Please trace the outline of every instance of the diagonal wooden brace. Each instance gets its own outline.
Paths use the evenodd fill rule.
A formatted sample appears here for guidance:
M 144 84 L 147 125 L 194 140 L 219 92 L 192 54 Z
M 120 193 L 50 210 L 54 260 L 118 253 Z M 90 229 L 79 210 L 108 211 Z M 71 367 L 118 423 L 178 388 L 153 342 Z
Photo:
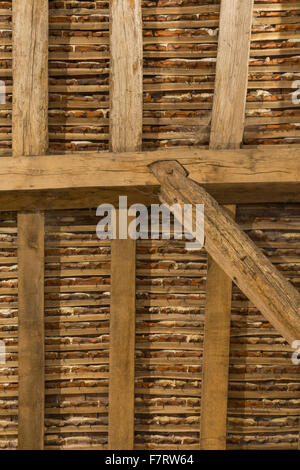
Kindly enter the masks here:
M 297 291 L 270 262 L 252 241 L 239 227 L 218 203 L 199 185 L 190 179 L 184 167 L 176 161 L 161 161 L 152 163 L 149 167 L 160 183 L 161 187 L 160 200 L 170 206 L 177 203 L 182 204 L 204 204 L 205 238 L 205 247 L 207 251 L 226 273 L 285 339 L 291 344 L 296 340 L 300 340 L 300 295 Z M 195 226 L 194 220 L 190 220 L 187 225 Z

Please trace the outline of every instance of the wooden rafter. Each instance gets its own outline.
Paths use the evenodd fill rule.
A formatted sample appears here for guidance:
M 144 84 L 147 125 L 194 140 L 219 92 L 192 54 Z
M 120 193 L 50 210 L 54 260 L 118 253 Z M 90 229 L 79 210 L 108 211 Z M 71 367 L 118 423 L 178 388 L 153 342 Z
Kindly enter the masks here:
M 232 281 L 210 255 L 208 257 L 207 279 L 206 286 L 205 320 L 204 331 L 203 355 L 202 376 L 201 405 L 200 432 L 200 444 L 201 450 L 226 450 L 227 409 L 230 342 L 230 330 Z M 235 206 L 226 206 L 226 209 L 231 216 L 235 216 Z
M 111 240 L 111 292 L 110 315 L 110 363 L 109 386 L 109 450 L 132 450 L 134 446 L 134 401 L 135 357 L 135 301 L 136 293 L 135 284 L 136 262 L 136 241 L 130 240 Z
M 215 281 L 208 291 L 213 290 L 216 282 L 226 284 L 220 297 L 209 297 L 225 316 L 218 318 L 218 333 L 222 330 L 220 356 L 225 359 L 218 370 L 222 385 L 218 382 L 222 399 L 213 413 L 221 413 L 218 428 L 210 421 L 210 428 L 216 435 L 207 448 L 225 447 L 226 428 L 225 387 L 227 383 L 230 297 L 231 287 L 230 276 L 252 301 L 290 342 L 300 337 L 299 319 L 300 297 L 202 187 L 206 188 L 223 203 L 300 200 L 300 150 L 231 150 L 227 152 L 216 152 L 215 148 L 239 147 L 243 130 L 247 54 L 245 50 L 249 45 L 249 11 L 252 1 L 228 0 L 226 7 L 240 27 L 241 36 L 236 37 L 237 30 L 228 29 L 232 37 L 222 36 L 226 25 L 221 8 L 221 25 L 220 42 L 235 58 L 234 89 L 228 85 L 228 58 L 220 46 L 217 71 L 216 90 L 212 122 L 211 150 L 183 149 L 140 153 L 142 134 L 142 28 L 140 0 L 111 0 L 111 105 L 110 109 L 111 149 L 116 154 L 93 154 L 45 156 L 48 137 L 47 113 L 48 87 L 48 1 L 14 0 L 13 49 L 14 62 L 13 141 L 13 158 L 1 158 L 0 210 L 36 210 L 36 212 L 22 212 L 18 215 L 19 305 L 19 360 L 20 378 L 19 401 L 19 448 L 24 449 L 43 449 L 44 417 L 44 328 L 43 324 L 44 216 L 40 209 L 90 207 L 106 201 L 117 203 L 118 194 L 129 194 L 132 202 L 156 202 L 160 183 L 166 202 L 173 203 L 173 192 L 179 202 L 205 203 L 207 235 L 206 248 L 216 262 L 209 260 L 210 279 Z M 110 348 L 109 448 L 114 449 L 132 449 L 134 445 L 134 354 L 135 330 L 135 242 L 131 240 L 112 241 Z M 173 160 L 180 162 L 201 187 L 187 178 L 182 167 Z M 153 175 L 147 166 L 159 160 L 170 160 L 152 165 Z M 229 88 L 231 92 L 223 96 L 218 91 Z M 216 263 L 226 266 L 226 277 Z M 206 366 L 217 357 L 214 350 Z M 213 345 L 206 328 L 206 341 Z M 234 117 L 232 101 L 237 98 Z M 239 47 L 230 48 L 231 40 Z M 210 438 L 202 434 L 206 444 Z M 209 330 L 216 340 L 216 331 Z M 209 386 L 203 394 L 210 395 Z
M 205 248 L 212 258 L 223 268 L 226 273 L 285 339 L 291 344 L 300 337 L 300 294 L 283 276 L 262 253 L 252 241 L 238 226 L 226 212 L 203 188 L 187 177 L 185 169 L 177 162 L 158 162 L 151 165 L 151 169 L 161 183 L 161 201 L 165 202 L 171 206 L 175 203 L 204 204 L 205 208 Z M 190 227 L 194 226 L 190 220 Z
M 19 428 L 18 433 L 19 449 L 43 449 L 44 443 L 44 324 L 44 214 L 40 212 L 19 212 L 18 217 L 18 302 L 19 324 L 18 336 L 19 356 Z M 13 161 L 18 163 L 20 155 L 25 155 L 25 160 L 30 160 L 30 155 L 41 155 L 47 151 L 48 142 L 48 0 L 13 0 L 13 82 L 12 135 Z
M 248 77 L 248 71 L 251 31 L 253 12 L 253 0 L 228 0 L 221 2 L 217 64 L 210 141 L 210 150 L 240 148 L 243 138 Z M 212 258 L 208 257 L 203 361 L 202 374 L 202 386 L 200 430 L 200 445 L 202 450 L 226 450 L 227 424 L 227 412 L 230 342 L 232 281 L 223 270 Z M 234 218 L 235 214 L 235 206 L 230 206 L 229 212 Z
M 212 190 L 226 186 L 234 191 L 235 186 L 239 186 L 240 190 L 245 189 L 251 190 L 251 186 L 260 185 L 271 185 L 276 189 L 276 185 L 298 185 L 300 181 L 300 149 L 262 149 L 214 150 L 192 149 L 178 149 L 162 150 L 147 152 L 130 152 L 117 154 L 107 153 L 100 154 L 86 153 L 63 155 L 24 157 L 15 158 L 1 157 L 0 178 L 0 193 L 10 191 L 26 191 L 95 188 L 120 188 L 124 189 L 149 186 L 159 186 L 156 177 L 148 170 L 148 165 L 158 160 L 176 160 L 186 168 L 192 179 Z
M 31 213 L 25 212 L 18 212 L 18 345 L 19 367 L 19 409 L 18 432 L 19 449 L 26 450 L 41 450 L 44 446 L 44 407 L 45 395 L 44 372 L 44 281 L 44 214 L 40 212 Z
M 132 450 L 134 446 L 134 408 L 135 352 L 135 299 L 136 295 L 135 282 L 136 254 L 136 242 L 131 239 L 120 239 L 111 240 L 111 292 L 110 315 L 110 364 L 109 387 L 109 428 L 108 445 L 110 450 Z M 140 150 L 142 145 L 143 87 L 143 65 L 142 12 L 140 0 L 112 0 L 110 5 L 111 70 L 110 83 L 110 118 L 111 150 L 115 152 L 132 152 Z M 117 214 L 125 217 L 127 223 L 127 210 L 120 209 Z

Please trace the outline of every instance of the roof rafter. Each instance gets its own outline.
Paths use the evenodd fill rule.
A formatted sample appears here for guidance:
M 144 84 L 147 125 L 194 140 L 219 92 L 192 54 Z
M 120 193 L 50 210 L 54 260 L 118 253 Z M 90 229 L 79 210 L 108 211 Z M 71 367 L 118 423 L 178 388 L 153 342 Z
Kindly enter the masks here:
M 223 268 L 226 273 L 286 340 L 291 344 L 300 337 L 300 294 L 283 276 L 264 255 L 255 244 L 238 226 L 220 205 L 200 186 L 187 177 L 185 169 L 177 162 L 157 162 L 151 165 L 151 169 L 161 184 L 161 201 L 171 206 L 176 203 L 183 204 L 205 204 L 205 248 L 212 258 Z M 194 221 L 190 220 L 191 227 L 195 226 Z
M 5 157 L 1 158 L 0 177 L 0 191 L 22 191 L 101 187 L 102 188 L 127 188 L 159 185 L 155 176 L 150 173 L 148 165 L 155 161 L 166 160 L 176 160 L 186 168 L 193 180 L 201 184 L 218 186 L 223 185 L 271 184 L 300 183 L 300 149 L 249 149 L 227 150 L 209 150 L 185 148 L 144 152 L 130 152 L 117 154 L 111 153 L 89 153 L 37 156 L 29 158 L 21 156 L 17 158 Z

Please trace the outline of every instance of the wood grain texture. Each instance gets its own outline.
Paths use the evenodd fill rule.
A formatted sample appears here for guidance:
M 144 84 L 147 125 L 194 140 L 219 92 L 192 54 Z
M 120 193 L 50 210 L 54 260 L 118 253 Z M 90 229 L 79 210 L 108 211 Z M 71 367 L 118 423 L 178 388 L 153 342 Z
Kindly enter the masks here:
M 134 376 L 135 364 L 134 360 L 135 352 L 135 268 L 136 242 L 132 240 L 114 240 L 111 244 L 111 296 L 110 319 L 110 365 L 109 388 L 109 450 L 128 450 L 133 449 L 134 443 Z
M 48 144 L 48 0 L 14 0 L 13 6 L 13 104 L 12 119 L 13 123 L 12 134 L 14 156 L 29 155 L 40 155 L 46 152 Z
M 0 176 L 0 191 L 18 191 L 49 190 L 79 188 L 101 188 L 151 186 L 159 186 L 156 177 L 148 170 L 148 165 L 158 160 L 177 160 L 187 169 L 191 178 L 201 184 L 220 186 L 231 184 L 233 192 L 236 185 L 241 185 L 240 189 L 242 194 L 243 185 L 252 184 L 294 184 L 300 182 L 300 148 L 291 149 L 287 148 L 224 150 L 208 150 L 191 148 L 141 152 L 131 152 L 118 154 L 108 153 L 98 154 L 81 152 L 77 155 L 72 154 L 47 156 L 21 157 L 14 159 L 7 157 L 1 157 Z
M 200 427 L 200 446 L 202 450 L 226 450 L 228 388 L 230 343 L 231 304 L 232 288 L 232 280 L 210 256 L 208 256 L 208 263 L 206 293 L 205 316 L 203 355 L 202 378 L 201 412 Z M 234 218 L 236 206 L 226 206 L 225 210 Z
M 226 0 L 221 3 L 218 50 L 216 71 L 215 90 L 213 106 L 210 145 L 214 148 L 227 148 L 230 141 L 231 148 L 239 148 L 242 141 L 244 131 L 245 111 L 248 76 L 248 69 L 253 8 L 253 0 Z
M 19 428 L 18 433 L 19 449 L 26 450 L 42 450 L 44 445 L 44 402 L 45 398 L 44 391 L 44 216 L 41 212 L 33 213 L 23 213 L 18 213 L 18 289 L 19 331 L 18 335 L 19 341 Z
M 129 239 L 117 239 L 111 241 L 111 296 L 110 319 L 110 364 L 109 387 L 109 426 L 108 447 L 112 450 L 130 450 L 134 448 L 134 387 L 135 355 L 135 300 L 136 296 L 135 275 L 136 241 Z M 143 60 L 142 13 L 140 0 L 111 0 L 110 5 L 110 36 L 111 58 L 110 95 L 110 147 L 113 152 L 129 152 L 141 150 L 142 142 L 143 88 Z M 123 213 L 127 219 L 127 212 L 120 209 L 118 215 Z
M 243 2 L 237 0 L 221 1 L 218 50 L 210 142 L 210 149 L 228 149 L 240 148 L 243 139 L 248 78 L 248 69 L 253 8 L 253 0 L 247 0 Z M 227 433 L 227 414 L 230 337 L 232 280 L 209 255 L 208 262 L 205 319 L 201 410 L 200 431 L 200 445 L 202 450 L 225 450 Z M 236 207 L 232 206 L 228 211 L 234 216 Z
M 116 152 L 139 150 L 141 145 L 142 133 L 143 93 L 143 44 L 141 0 L 112 0 L 110 3 L 110 49 L 111 53 L 110 62 L 111 66 L 110 85 L 110 128 L 111 148 Z
M 161 183 L 161 200 L 171 205 L 177 202 L 181 204 L 188 203 L 205 205 L 205 247 L 207 251 L 217 263 L 223 267 L 226 273 L 277 330 L 290 344 L 300 336 L 300 295 L 297 291 L 272 264 L 218 203 L 198 184 L 186 177 L 186 170 L 177 162 L 158 162 L 151 165 L 151 169 Z
M 39 450 L 44 448 L 44 289 L 44 214 L 40 212 L 19 212 L 18 217 L 18 293 L 19 327 L 19 420 L 18 443 L 19 449 L 30 449 Z M 13 157 L 39 155 L 46 152 L 48 145 L 48 0 L 13 0 L 13 78 L 12 141 Z M 18 161 L 18 157 L 11 160 Z
M 4 191 L 0 192 L 0 211 L 39 210 L 47 210 L 50 206 L 52 210 L 63 209 L 69 209 L 97 207 L 99 200 L 103 202 L 112 204 L 118 208 L 120 191 L 123 195 L 128 197 L 128 206 L 135 203 L 145 204 L 146 206 L 159 203 L 158 192 L 159 194 L 159 185 L 151 186 L 123 188 L 78 188 L 62 190 L 26 191 L 18 191 L 16 196 L 16 192 L 12 191 L 8 192 Z M 249 184 L 215 184 L 202 185 L 219 203 L 226 204 L 273 203 L 295 203 L 300 202 L 300 183 L 273 183 L 259 184 L 251 183 Z
M 128 197 L 128 206 L 137 203 L 141 203 L 147 205 L 154 203 L 158 203 L 158 188 L 148 187 L 144 187 L 143 189 L 137 188 L 128 189 L 124 188 L 117 189 L 101 188 L 90 188 L 84 189 L 78 188 L 66 190 L 34 191 L 18 192 L 18 198 L 14 192 L 0 192 L 0 211 L 41 210 L 47 210 L 50 206 L 52 210 L 86 208 L 97 207 L 99 202 L 112 204 L 117 208 L 119 204 L 119 198 L 120 194 Z M 279 200 L 282 200 L 279 194 Z

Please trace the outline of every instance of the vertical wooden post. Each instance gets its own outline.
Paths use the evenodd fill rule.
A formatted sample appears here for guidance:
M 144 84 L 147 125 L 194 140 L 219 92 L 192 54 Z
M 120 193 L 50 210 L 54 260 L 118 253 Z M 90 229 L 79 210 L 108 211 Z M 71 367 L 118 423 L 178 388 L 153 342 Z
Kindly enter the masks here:
M 19 334 L 19 449 L 43 449 L 44 443 L 44 214 L 40 212 L 23 212 L 18 214 L 18 282 Z M 12 147 L 14 157 L 40 155 L 46 152 L 48 144 L 48 0 L 13 0 L 13 76 Z
M 243 138 L 248 77 L 248 69 L 253 9 L 253 0 L 223 0 L 221 3 L 218 51 L 210 144 L 210 149 L 220 149 L 239 148 Z M 209 256 L 208 263 L 205 324 L 202 387 L 200 444 L 201 449 L 208 450 L 226 450 L 228 385 L 230 344 L 230 325 L 232 284 L 231 280 L 215 262 Z M 235 207 L 231 206 L 227 208 L 234 217 Z
M 208 262 L 206 292 L 206 299 L 203 364 L 202 383 L 201 418 L 201 431 L 200 435 L 201 443 L 201 449 L 206 450 L 222 450 L 226 449 L 226 434 L 229 366 L 230 342 L 231 301 L 232 293 L 232 281 L 212 258 L 208 255 Z M 235 213 L 235 206 L 226 206 L 227 211 L 234 217 Z
M 111 150 L 115 152 L 137 151 L 141 150 L 142 140 L 143 91 L 143 41 L 142 18 L 141 0 L 111 0 L 110 5 L 110 64 L 111 68 L 110 87 L 110 136 Z
M 110 320 L 110 365 L 109 388 L 109 426 L 108 447 L 112 450 L 131 450 L 134 446 L 134 380 L 135 346 L 135 265 L 136 243 L 132 240 L 117 239 L 111 242 L 111 297 Z M 115 152 L 121 152 L 141 150 L 142 140 L 143 86 L 143 61 L 142 19 L 141 0 L 111 0 L 110 5 L 111 82 L 110 91 L 110 124 L 111 150 Z

